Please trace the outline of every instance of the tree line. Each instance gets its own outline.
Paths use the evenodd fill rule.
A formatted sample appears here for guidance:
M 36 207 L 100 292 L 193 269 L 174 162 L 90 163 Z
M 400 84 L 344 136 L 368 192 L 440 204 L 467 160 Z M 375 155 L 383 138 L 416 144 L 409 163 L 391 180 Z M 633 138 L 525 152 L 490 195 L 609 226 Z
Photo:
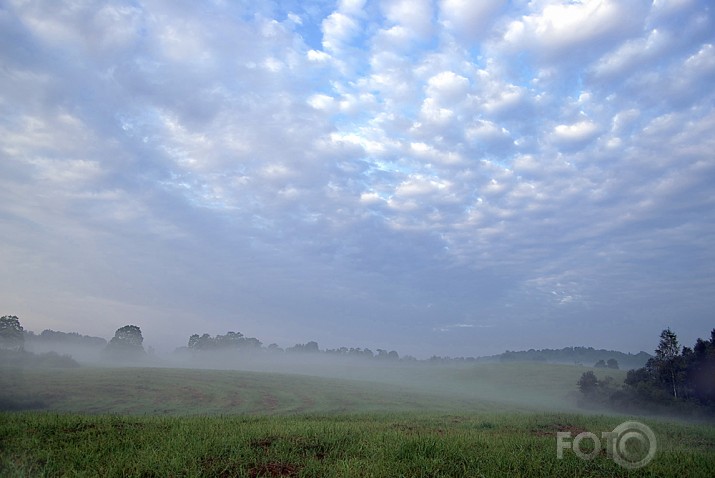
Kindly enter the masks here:
M 375 352 L 367 348 L 350 348 L 344 347 L 321 350 L 316 341 L 295 344 L 294 346 L 283 348 L 274 343 L 264 347 L 262 342 L 256 338 L 244 336 L 241 332 L 229 331 L 225 334 L 212 336 L 207 333 L 201 334 L 194 334 L 189 337 L 187 346 L 177 348 L 175 353 L 198 353 L 214 351 L 264 351 L 276 354 L 287 353 L 322 354 L 367 358 L 373 358 L 389 360 L 400 360 L 400 355 L 395 350 L 389 351 L 377 348 Z M 403 360 L 417 360 L 407 355 Z
M 527 361 L 570 364 L 593 366 L 599 368 L 619 368 L 628 369 L 642 367 L 652 355 L 642 351 L 637 354 L 627 353 L 590 347 L 565 347 L 560 349 L 531 349 L 527 351 L 507 351 L 502 354 L 490 357 L 493 361 L 508 362 L 516 362 Z
M 36 354 L 25 350 L 26 343 L 39 342 L 59 343 L 72 346 L 85 346 L 101 348 L 104 355 L 110 359 L 135 359 L 146 354 L 142 344 L 143 338 L 140 328 L 135 325 L 127 325 L 117 329 L 113 338 L 108 342 L 103 338 L 87 336 L 73 332 L 69 333 L 46 329 L 40 335 L 24 329 L 18 317 L 13 315 L 0 316 L 0 349 L 4 364 L 73 367 L 79 364 L 68 355 L 61 355 L 51 351 L 46 353 Z
M 680 347 L 676 334 L 668 327 L 661 332 L 658 346 L 653 357 L 649 359 L 643 367 L 629 371 L 622 386 L 616 386 L 609 376 L 600 381 L 592 371 L 585 372 L 577 383 L 582 396 L 582 404 L 586 406 L 600 405 L 627 412 L 646 410 L 654 412 L 704 412 L 715 413 L 715 329 L 711 330 L 710 340 L 698 338 L 693 347 Z

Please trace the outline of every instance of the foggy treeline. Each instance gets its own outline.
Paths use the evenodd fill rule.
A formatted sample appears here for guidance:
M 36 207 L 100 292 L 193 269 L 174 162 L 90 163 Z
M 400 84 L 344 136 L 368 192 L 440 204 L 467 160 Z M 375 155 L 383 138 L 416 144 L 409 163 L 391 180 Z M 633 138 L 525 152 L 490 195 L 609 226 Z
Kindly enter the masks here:
M 22 328 L 16 316 L 4 316 L 4 343 L 18 345 L 25 351 L 40 354 L 51 352 L 62 355 L 68 355 L 80 362 L 86 363 L 139 362 L 155 362 L 166 361 L 203 366 L 215 361 L 225 367 L 227 357 L 241 358 L 243 365 L 254 364 L 258 361 L 279 361 L 282 356 L 290 356 L 290 362 L 312 362 L 318 357 L 387 363 L 464 364 L 483 362 L 541 362 L 595 366 L 616 364 L 611 368 L 633 369 L 644 366 L 651 356 L 645 352 L 634 354 L 587 347 L 565 347 L 561 349 L 546 349 L 522 351 L 507 351 L 501 354 L 489 356 L 465 357 L 432 356 L 427 359 L 418 359 L 410 355 L 400 355 L 396 350 L 375 349 L 356 347 L 320 348 L 316 341 L 310 341 L 283 348 L 273 342 L 267 346 L 258 338 L 246 336 L 240 332 L 231 331 L 213 336 L 207 333 L 190 335 L 186 346 L 177 347 L 172 354 L 158 358 L 151 347 L 144 348 L 144 338 L 139 327 L 134 325 L 126 325 L 117 330 L 112 340 L 69 332 L 56 331 L 47 329 L 38 334 Z M 235 360 L 228 360 L 229 365 L 236 365 Z M 16 329 L 12 337 L 10 331 Z

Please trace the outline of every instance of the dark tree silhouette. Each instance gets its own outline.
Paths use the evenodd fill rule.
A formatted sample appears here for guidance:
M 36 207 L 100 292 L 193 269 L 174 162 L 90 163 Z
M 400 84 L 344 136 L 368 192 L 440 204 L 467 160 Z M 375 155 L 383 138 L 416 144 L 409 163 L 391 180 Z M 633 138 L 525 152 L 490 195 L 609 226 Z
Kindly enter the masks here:
M 143 346 L 143 337 L 140 328 L 135 325 L 125 325 L 117 330 L 105 349 L 108 354 L 115 358 L 131 359 L 146 355 Z
M 678 398 L 678 368 L 680 368 L 680 358 L 678 341 L 676 334 L 668 328 L 661 332 L 659 345 L 655 352 L 654 365 L 658 372 L 662 381 L 670 384 L 674 398 Z
M 593 371 L 584 372 L 578 382 L 578 386 L 580 391 L 585 394 L 588 395 L 592 393 L 597 389 L 598 385 L 598 381 Z
M 24 330 L 17 316 L 4 316 L 0 318 L 0 348 L 12 350 L 22 350 L 24 345 Z

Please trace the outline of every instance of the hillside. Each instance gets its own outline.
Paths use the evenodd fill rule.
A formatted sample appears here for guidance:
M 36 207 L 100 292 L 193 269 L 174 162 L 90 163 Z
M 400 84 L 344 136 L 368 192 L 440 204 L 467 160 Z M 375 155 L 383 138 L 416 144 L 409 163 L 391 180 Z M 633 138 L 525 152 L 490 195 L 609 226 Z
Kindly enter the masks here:
M 521 410 L 576 409 L 575 394 L 576 384 L 583 367 L 543 364 L 482 364 L 465 367 L 423 367 L 419 366 L 316 368 L 304 367 L 301 372 L 283 373 L 250 371 L 159 368 L 94 368 L 5 370 L 0 376 L 0 409 L 38 409 L 68 412 L 149 414 L 240 413 L 324 413 L 378 411 Z M 618 380 L 623 380 L 623 372 L 607 371 Z
M 588 366 L 592 366 L 602 359 L 605 363 L 610 359 L 615 359 L 618 363 L 620 369 L 627 370 L 643 367 L 651 355 L 643 351 L 635 354 L 611 350 L 597 349 L 590 347 L 565 347 L 561 349 L 531 349 L 527 351 L 507 351 L 501 354 L 483 357 L 479 357 L 476 361 L 485 362 L 539 362 L 569 364 L 578 364 Z

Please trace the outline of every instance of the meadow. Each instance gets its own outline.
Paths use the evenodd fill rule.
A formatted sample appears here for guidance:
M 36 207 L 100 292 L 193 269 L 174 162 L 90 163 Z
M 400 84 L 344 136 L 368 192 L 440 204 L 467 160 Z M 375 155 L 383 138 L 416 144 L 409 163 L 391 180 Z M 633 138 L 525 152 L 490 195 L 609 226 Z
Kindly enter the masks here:
M 606 476 L 711 476 L 715 465 L 715 428 L 710 424 L 579 411 L 573 391 L 583 367 L 540 364 L 485 364 L 459 367 L 397 366 L 371 370 L 342 370 L 351 379 L 337 379 L 323 369 L 323 376 L 244 371 L 161 368 L 102 368 L 2 370 L 0 400 L 7 405 L 30 404 L 35 410 L 7 411 L 0 414 L 0 476 L 94 476 L 353 477 Z M 567 449 L 560 461 L 556 455 L 556 433 L 608 432 L 630 417 L 649 425 L 657 436 L 658 450 L 653 462 L 636 471 L 620 467 L 602 449 L 593 460 L 584 461 Z M 597 371 L 620 379 L 622 371 Z M 586 439 L 581 447 L 587 451 L 590 444 Z

